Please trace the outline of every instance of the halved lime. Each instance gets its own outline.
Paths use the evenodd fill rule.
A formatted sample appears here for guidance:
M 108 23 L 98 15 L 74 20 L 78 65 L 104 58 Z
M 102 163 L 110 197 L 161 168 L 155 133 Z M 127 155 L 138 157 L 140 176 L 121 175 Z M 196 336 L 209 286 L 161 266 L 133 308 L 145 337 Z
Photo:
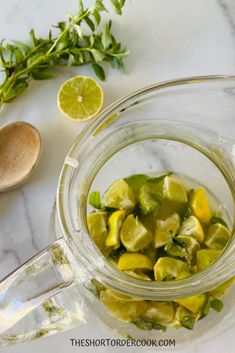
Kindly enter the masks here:
M 152 232 L 146 228 L 144 226 L 133 214 L 130 214 L 125 220 L 121 229 L 120 236 L 122 243 L 128 251 L 138 251 L 144 249 L 152 240 Z
M 168 254 L 172 256 L 179 256 L 184 258 L 188 261 L 191 262 L 195 257 L 196 252 L 200 250 L 200 245 L 196 239 L 191 236 L 187 235 L 183 235 L 179 234 L 175 239 L 175 243 L 167 250 Z M 179 255 L 177 255 L 177 248 L 179 252 Z M 180 251 L 181 248 L 181 253 Z
M 204 238 L 204 232 L 202 227 L 198 219 L 194 216 L 190 216 L 190 217 L 186 219 L 183 223 L 181 228 L 179 232 L 180 234 L 187 235 L 194 237 L 199 243 L 203 242 Z
M 205 188 L 201 187 L 200 187 L 193 191 L 190 203 L 192 209 L 194 214 L 199 220 L 200 222 L 204 223 L 208 223 L 212 217 L 212 213 L 210 209 L 209 203 L 206 192 Z
M 134 320 L 136 318 L 140 316 L 146 311 L 147 307 L 147 305 L 145 301 L 127 301 L 119 298 L 119 300 L 109 289 L 107 290 L 101 291 L 100 295 L 100 299 L 101 301 L 112 315 L 125 322 L 130 322 Z
M 197 266 L 199 271 L 200 271 L 206 268 L 215 262 L 216 259 L 220 256 L 221 252 L 220 250 L 208 249 L 203 249 L 199 251 L 198 251 L 196 255 L 197 259 Z
M 180 181 L 175 178 L 171 176 L 166 176 L 164 180 L 163 195 L 163 197 L 172 201 L 183 203 L 186 203 L 187 201 L 187 193 L 183 185 Z
M 113 184 L 112 184 L 110 188 L 105 192 L 103 202 L 105 207 L 113 208 L 118 209 L 133 209 L 137 201 L 134 193 L 132 189 L 123 179 L 120 179 Z
M 90 235 L 93 240 L 99 249 L 102 250 L 105 242 L 105 240 L 107 233 L 107 228 L 106 224 L 107 214 L 104 212 L 94 212 L 87 215 L 87 224 L 89 232 Z
M 183 271 L 188 269 L 186 263 L 180 260 L 169 257 L 162 257 L 157 260 L 157 261 L 154 267 L 154 275 L 156 280 L 159 281 L 174 279 Z
M 169 302 L 164 302 L 148 301 L 148 308 L 144 314 L 144 317 L 154 320 L 159 323 L 168 323 L 172 321 L 174 317 L 175 311 L 173 303 Z
M 223 225 L 219 223 L 215 223 L 210 226 L 208 232 L 206 236 L 205 245 L 207 245 L 208 248 L 214 249 L 221 250 L 225 247 L 231 236 L 229 230 Z
M 173 213 L 172 215 L 165 220 L 157 220 L 156 225 L 156 227 L 154 237 L 154 242 L 155 248 L 161 247 L 162 246 L 166 244 L 171 238 L 175 236 L 180 227 L 180 218 L 178 214 L 177 213 Z
M 151 270 L 153 269 L 153 265 L 149 258 L 145 255 L 140 253 L 124 253 L 124 254 L 120 256 L 119 260 L 117 265 L 118 269 L 123 271 L 140 269 L 141 270 Z
M 80 76 L 76 76 L 68 80 L 60 87 L 57 98 L 58 106 L 61 111 L 68 117 L 75 120 L 87 120 L 93 117 L 98 114 L 102 107 L 103 103 L 103 91 L 99 85 L 94 79 L 87 77 Z
M 105 241 L 105 245 L 109 247 L 109 246 L 113 246 L 117 249 L 120 245 L 120 229 L 123 223 L 125 216 L 125 210 L 118 210 L 114 212 L 113 212 L 109 218 L 108 221 L 109 230 Z

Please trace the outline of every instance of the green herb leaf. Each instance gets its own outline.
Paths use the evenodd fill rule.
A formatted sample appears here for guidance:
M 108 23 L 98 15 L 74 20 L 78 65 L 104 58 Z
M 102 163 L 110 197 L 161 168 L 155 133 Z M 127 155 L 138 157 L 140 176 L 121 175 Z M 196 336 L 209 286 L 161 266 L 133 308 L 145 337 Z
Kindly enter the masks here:
M 133 322 L 137 327 L 143 330 L 153 330 L 151 329 L 159 330 L 165 332 L 167 328 L 163 325 L 159 323 L 158 323 L 153 320 L 149 318 L 144 317 L 140 317 L 133 321 Z
M 108 49 L 112 43 L 112 38 L 110 32 L 111 25 L 111 21 L 109 21 L 104 27 L 103 31 L 102 32 L 102 42 L 104 49 Z
M 222 218 L 214 216 L 214 218 L 213 216 L 210 223 L 212 224 L 219 223 L 225 226 L 226 228 L 227 226 L 226 222 L 222 219 Z
M 216 311 L 219 312 L 223 309 L 223 302 L 221 300 L 217 299 L 212 299 L 210 302 L 210 307 Z
M 196 320 L 196 318 L 192 315 L 188 315 L 184 317 L 183 318 L 180 322 L 181 325 L 186 328 L 190 330 L 193 330 Z
M 99 191 L 93 191 L 90 195 L 89 200 L 89 204 L 95 208 L 100 209 L 101 207 L 101 199 Z
M 105 79 L 105 74 L 104 70 L 99 64 L 95 63 L 91 65 L 93 66 L 92 67 L 96 75 L 100 80 L 104 81 Z
M 148 176 L 143 174 L 135 174 L 123 179 L 125 180 L 124 181 L 133 189 L 136 194 L 138 194 L 140 189 L 144 184 L 148 178 Z
M 32 75 L 33 79 L 38 80 L 45 80 L 53 78 L 57 75 L 55 73 L 52 69 L 48 69 L 47 68 L 43 69 L 36 69 L 32 71 Z

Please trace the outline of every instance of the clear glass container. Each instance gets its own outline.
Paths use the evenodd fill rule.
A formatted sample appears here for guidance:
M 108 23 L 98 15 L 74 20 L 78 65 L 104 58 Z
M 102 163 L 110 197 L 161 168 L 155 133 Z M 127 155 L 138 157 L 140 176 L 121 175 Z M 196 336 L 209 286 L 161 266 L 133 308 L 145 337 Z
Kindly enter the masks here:
M 148 282 L 133 278 L 119 271 L 100 253 L 89 237 L 86 222 L 86 215 L 89 210 L 87 199 L 89 193 L 96 189 L 102 193 L 117 179 L 133 174 L 159 174 L 169 170 L 177 173 L 184 174 L 196 180 L 210 189 L 221 202 L 221 211 L 225 212 L 230 229 L 234 236 L 235 158 L 234 136 L 235 118 L 235 77 L 215 76 L 189 78 L 165 82 L 147 87 L 119 100 L 107 108 L 83 130 L 71 148 L 64 162 L 59 181 L 55 206 L 50 229 L 50 235 L 54 243 L 0 283 L 0 326 L 1 330 L 0 343 L 9 344 L 23 341 L 62 331 L 85 322 L 91 322 L 112 331 L 113 335 L 137 338 L 156 338 L 156 331 L 142 331 L 132 324 L 122 322 L 110 315 L 98 298 L 91 280 L 95 278 L 106 285 L 125 294 L 145 300 L 169 300 L 190 296 L 210 290 L 221 284 L 235 275 L 235 244 L 233 236 L 220 257 L 211 267 L 186 279 L 169 282 Z M 169 328 L 166 333 L 157 331 L 157 337 L 175 339 L 178 347 L 188 344 L 197 344 L 220 334 L 234 323 L 235 311 L 234 301 L 235 289 L 233 286 L 224 298 L 224 309 L 219 313 L 212 312 L 205 318 L 197 323 L 193 331 Z

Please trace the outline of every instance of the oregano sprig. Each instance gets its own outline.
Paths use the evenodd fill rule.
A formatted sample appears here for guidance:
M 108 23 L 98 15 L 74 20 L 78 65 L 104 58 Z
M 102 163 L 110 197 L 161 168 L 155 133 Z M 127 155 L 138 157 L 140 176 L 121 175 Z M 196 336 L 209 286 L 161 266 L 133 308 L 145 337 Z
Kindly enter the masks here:
M 105 80 L 105 73 L 102 63 L 107 62 L 113 67 L 123 68 L 123 59 L 128 53 L 126 49 L 116 40 L 111 31 L 111 21 L 105 24 L 101 30 L 99 30 L 102 12 L 107 11 L 104 5 L 104 0 L 96 0 L 94 4 L 88 9 L 84 8 L 83 2 L 80 0 L 78 4 L 78 10 L 76 14 L 68 14 L 66 21 L 59 22 L 56 27 L 59 32 L 55 38 L 50 30 L 46 39 L 37 37 L 33 29 L 29 32 L 30 44 L 15 40 L 5 44 L 3 40 L 0 44 L 0 69 L 4 77 L 0 87 L 0 108 L 6 103 L 10 103 L 26 90 L 31 80 L 44 80 L 53 78 L 55 75 L 55 67 L 60 66 L 79 66 L 90 64 L 96 74 L 101 80 Z M 115 10 L 118 14 L 122 14 L 122 8 L 126 0 L 110 0 Z

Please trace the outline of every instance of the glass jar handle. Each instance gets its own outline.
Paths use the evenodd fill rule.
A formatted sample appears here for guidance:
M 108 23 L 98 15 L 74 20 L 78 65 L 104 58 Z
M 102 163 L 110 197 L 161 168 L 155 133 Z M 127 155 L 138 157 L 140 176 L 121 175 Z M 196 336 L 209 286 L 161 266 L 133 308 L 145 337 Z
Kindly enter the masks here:
M 0 336 L 47 299 L 55 295 L 72 284 L 76 277 L 76 260 L 68 244 L 64 239 L 60 238 L 53 243 L 48 247 L 40 252 L 21 266 L 0 282 Z

